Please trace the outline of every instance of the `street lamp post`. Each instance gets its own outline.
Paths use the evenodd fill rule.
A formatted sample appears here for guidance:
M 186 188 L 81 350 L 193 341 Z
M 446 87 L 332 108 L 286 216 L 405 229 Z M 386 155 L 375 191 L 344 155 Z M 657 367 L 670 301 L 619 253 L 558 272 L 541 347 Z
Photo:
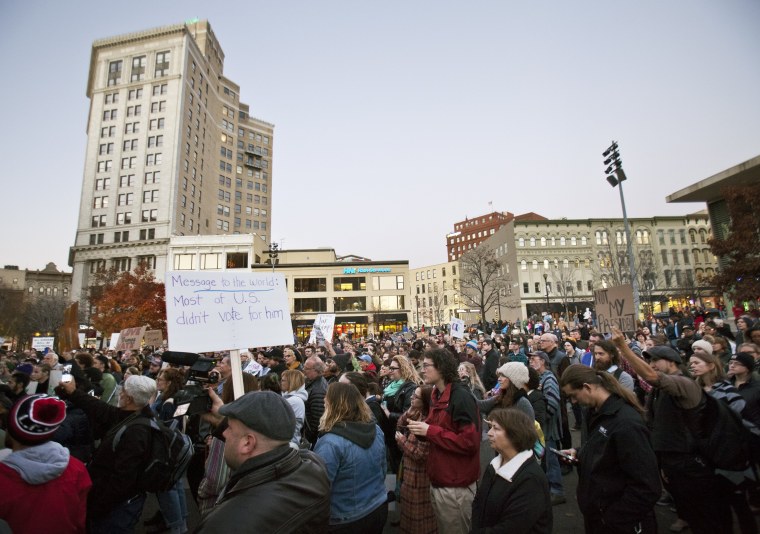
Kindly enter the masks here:
M 550 308 L 549 293 L 548 284 L 547 282 L 548 278 L 548 274 L 544 272 L 543 276 L 545 283 L 546 305 L 547 303 L 547 313 L 550 313 L 549 306 Z
M 604 170 L 607 175 L 606 179 L 613 188 L 617 186 L 619 190 L 623 215 L 626 240 L 626 245 L 633 295 L 635 314 L 637 322 L 639 317 L 640 303 L 638 277 L 636 276 L 635 263 L 633 252 L 630 227 L 627 215 L 622 184 L 627 178 L 622 166 L 617 142 L 613 141 L 611 145 L 603 152 L 604 163 L 608 167 Z

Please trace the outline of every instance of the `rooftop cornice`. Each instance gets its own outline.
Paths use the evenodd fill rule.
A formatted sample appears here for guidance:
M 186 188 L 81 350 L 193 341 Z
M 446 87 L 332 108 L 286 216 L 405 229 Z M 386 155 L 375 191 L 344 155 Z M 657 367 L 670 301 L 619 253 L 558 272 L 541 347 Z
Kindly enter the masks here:
M 129 33 L 111 37 L 99 39 L 95 40 L 92 45 L 93 49 L 141 40 L 148 38 L 158 37 L 180 32 L 184 32 L 187 28 L 185 23 L 164 26 L 136 32 Z

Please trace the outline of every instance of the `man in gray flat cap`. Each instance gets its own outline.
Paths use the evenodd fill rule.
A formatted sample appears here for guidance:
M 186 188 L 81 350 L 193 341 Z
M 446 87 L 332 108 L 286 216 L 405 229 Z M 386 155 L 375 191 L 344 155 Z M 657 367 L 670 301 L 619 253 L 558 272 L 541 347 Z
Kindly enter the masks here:
M 251 392 L 219 409 L 219 414 L 226 417 L 227 428 L 223 433 L 225 440 L 225 461 L 234 472 L 214 507 L 196 529 L 197 533 L 235 532 L 241 533 L 268 532 L 295 532 L 312 533 L 326 532 L 330 513 L 330 485 L 322 461 L 310 451 L 292 449 L 289 444 L 295 430 L 295 415 L 285 399 L 271 391 Z

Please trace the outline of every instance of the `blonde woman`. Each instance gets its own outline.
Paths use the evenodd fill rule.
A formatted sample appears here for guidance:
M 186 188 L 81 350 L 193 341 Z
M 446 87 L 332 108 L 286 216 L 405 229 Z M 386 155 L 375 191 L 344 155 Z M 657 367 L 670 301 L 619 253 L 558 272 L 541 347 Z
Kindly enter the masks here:
M 290 405 L 294 412 L 296 419 L 295 431 L 290 443 L 292 447 L 298 449 L 300 445 L 301 433 L 305 417 L 305 403 L 308 398 L 308 394 L 305 387 L 305 378 L 303 372 L 296 370 L 288 370 L 282 373 L 281 384 L 282 395 Z
M 400 465 L 402 453 L 397 444 L 393 435 L 400 418 L 411 406 L 413 396 L 416 389 L 422 382 L 420 377 L 408 358 L 396 355 L 390 360 L 389 369 L 390 382 L 383 390 L 383 401 L 385 405 L 385 410 L 390 423 L 389 428 L 390 434 L 386 436 L 386 443 L 388 447 L 390 463 L 390 467 L 393 473 L 397 473 Z
M 386 454 L 383 434 L 375 423 L 369 408 L 358 389 L 352 384 L 337 382 L 329 385 L 325 398 L 325 411 L 320 420 L 319 430 L 322 434 L 313 451 L 324 460 L 331 486 L 331 508 L 328 532 L 352 534 L 359 531 L 365 534 L 382 534 L 387 518 L 387 495 L 385 486 L 386 468 Z
M 476 400 L 483 400 L 485 396 L 485 389 L 479 376 L 478 375 L 474 365 L 468 362 L 463 362 L 459 364 L 458 370 L 458 374 L 460 378 L 469 388 Z

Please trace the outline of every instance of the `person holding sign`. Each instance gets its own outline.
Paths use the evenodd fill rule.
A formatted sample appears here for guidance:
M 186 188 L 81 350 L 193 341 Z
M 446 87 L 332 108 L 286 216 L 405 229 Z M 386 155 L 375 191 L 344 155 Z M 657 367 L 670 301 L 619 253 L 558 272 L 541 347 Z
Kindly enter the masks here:
M 681 355 L 673 348 L 666 346 L 654 346 L 642 354 L 651 360 L 649 364 L 635 355 L 628 345 L 625 337 L 619 328 L 612 327 L 612 341 L 639 377 L 653 386 L 652 399 L 649 405 L 649 418 L 652 430 L 651 442 L 658 459 L 666 488 L 673 497 L 680 518 L 686 521 L 694 533 L 732 532 L 732 518 L 727 496 L 722 494 L 714 469 L 703 461 L 698 454 L 693 439 L 684 439 L 691 434 L 686 419 L 693 416 L 702 403 L 703 390 L 695 381 L 683 374 L 680 367 L 682 363 Z

